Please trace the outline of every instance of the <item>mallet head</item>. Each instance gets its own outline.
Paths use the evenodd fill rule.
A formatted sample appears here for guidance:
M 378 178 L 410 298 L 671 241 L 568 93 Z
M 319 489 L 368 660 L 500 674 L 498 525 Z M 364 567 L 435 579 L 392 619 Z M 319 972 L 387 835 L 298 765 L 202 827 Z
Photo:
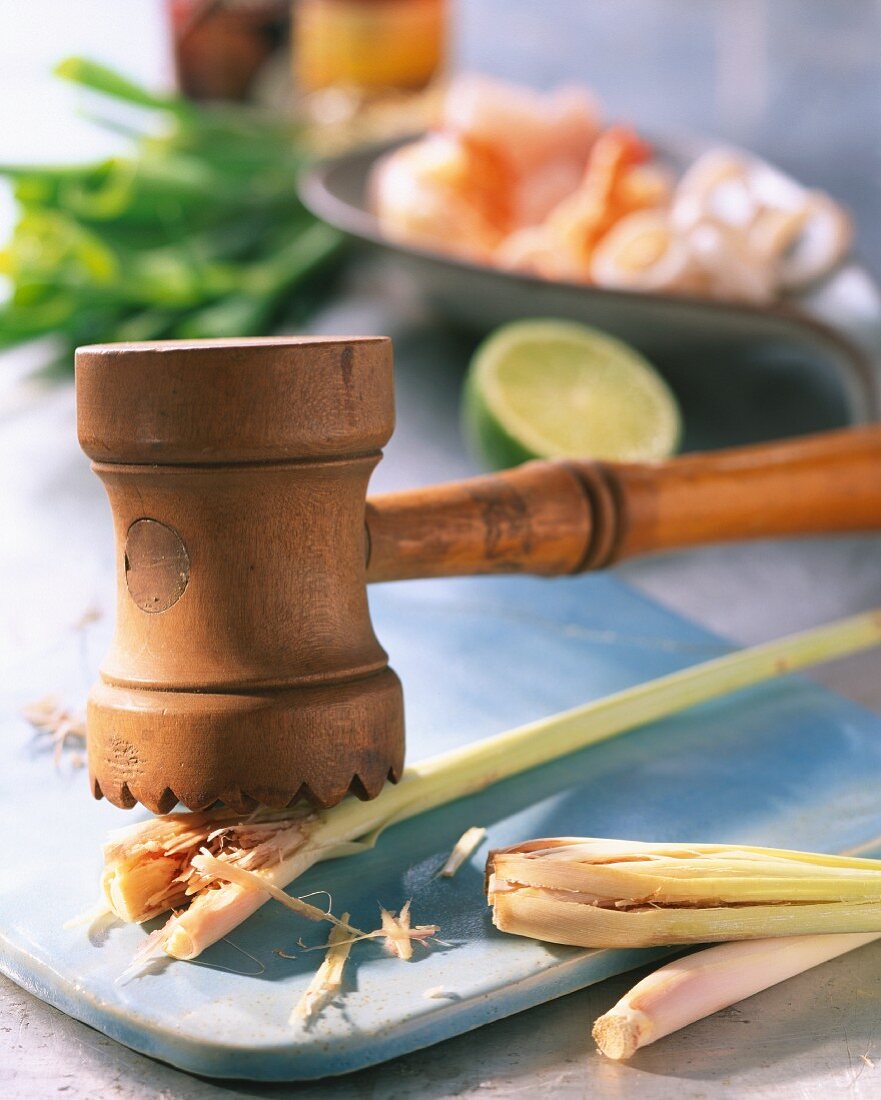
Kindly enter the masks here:
M 80 348 L 76 357 L 78 436 L 111 500 L 117 547 L 117 619 L 114 639 L 88 703 L 88 756 L 93 793 L 126 808 L 139 801 L 155 812 L 169 812 L 178 801 L 195 810 L 221 800 L 234 807 L 283 806 L 304 795 L 325 808 L 349 792 L 375 797 L 387 778 L 398 779 L 404 761 L 402 689 L 371 627 L 365 587 L 365 501 L 368 480 L 394 425 L 391 344 L 384 338 L 288 338 L 123 344 Z

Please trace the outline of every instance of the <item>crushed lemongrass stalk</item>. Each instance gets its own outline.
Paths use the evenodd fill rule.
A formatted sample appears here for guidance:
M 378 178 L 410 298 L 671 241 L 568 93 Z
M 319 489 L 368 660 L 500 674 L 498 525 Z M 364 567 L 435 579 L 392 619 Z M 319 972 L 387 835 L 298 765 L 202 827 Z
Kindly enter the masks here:
M 235 883 L 207 882 L 191 863 L 203 847 L 223 863 L 261 871 L 261 881 L 282 889 L 319 861 L 368 850 L 381 830 L 392 824 L 482 790 L 502 780 L 716 697 L 828 660 L 878 645 L 881 640 L 881 611 L 870 611 L 795 635 L 717 658 L 410 766 L 397 785 L 388 785 L 377 798 L 365 803 L 350 797 L 333 809 L 320 814 L 301 804 L 282 811 L 260 811 L 243 820 L 227 809 L 165 815 L 116 832 L 105 849 L 104 892 L 113 911 L 124 921 L 142 921 L 190 902 L 187 909 L 174 915 L 162 930 L 164 951 L 175 958 L 191 959 L 240 924 L 268 899 L 268 891 Z
M 265 891 L 273 898 L 297 914 L 313 921 L 327 921 L 342 929 L 346 935 L 362 938 L 367 934 L 348 924 L 348 915 L 341 919 L 336 918 L 330 910 L 323 910 L 299 898 L 289 895 L 264 878 L 260 871 L 251 871 L 237 865 L 223 862 L 206 851 L 202 851 L 191 860 L 194 868 L 209 880 L 216 879 L 241 886 Z
M 344 913 L 342 918 L 331 930 L 328 938 L 326 955 L 307 988 L 291 1013 L 290 1022 L 309 1021 L 319 1014 L 334 998 L 342 989 L 343 970 L 351 949 L 352 939 L 347 936 L 349 913 Z
M 108 903 L 121 920 L 143 922 L 168 910 L 179 908 L 191 900 L 191 906 L 217 892 L 219 885 L 215 876 L 205 876 L 193 861 L 202 853 L 215 857 L 229 867 L 235 866 L 247 871 L 257 871 L 294 857 L 303 847 L 318 821 L 312 809 L 300 806 L 286 811 L 259 811 L 246 818 L 230 810 L 175 813 L 149 819 L 111 834 L 104 849 L 104 869 L 101 886 Z
M 602 1053 L 614 1060 L 628 1060 L 637 1050 L 694 1022 L 820 964 L 879 938 L 880 932 L 854 934 L 789 936 L 726 943 L 697 952 L 668 963 L 639 982 L 608 1012 L 596 1020 L 593 1029 L 593 1037 Z
M 85 720 L 60 704 L 55 696 L 49 695 L 30 704 L 23 709 L 22 715 L 37 731 L 49 735 L 54 748 L 53 760 L 56 767 L 60 766 L 63 752 L 70 740 L 81 743 L 85 743 L 86 733 Z M 75 752 L 71 754 L 70 761 L 74 768 L 81 768 L 85 762 L 81 753 Z
M 476 850 L 487 836 L 487 830 L 482 827 L 471 827 L 463 833 L 452 850 L 440 872 L 440 877 L 452 878 L 463 864 Z
M 592 838 L 556 838 L 531 841 L 491 853 L 488 862 L 487 898 L 493 907 L 493 923 L 502 931 L 556 943 L 595 948 L 630 948 L 822 933 L 881 933 L 881 864 L 877 860 L 735 845 L 663 844 Z
M 268 881 L 260 871 L 250 871 L 234 864 L 226 863 L 202 850 L 192 861 L 196 870 L 208 879 L 217 879 L 247 888 L 265 891 L 271 897 L 295 913 L 313 921 L 329 921 L 342 933 L 333 943 L 339 945 L 344 942 L 349 946 L 358 941 L 384 938 L 388 952 L 408 962 L 412 957 L 414 941 L 425 944 L 439 932 L 438 925 L 424 925 L 412 926 L 410 912 L 412 900 L 408 900 L 397 915 L 381 907 L 381 928 L 370 932 L 364 932 L 349 923 L 349 913 L 339 919 L 329 910 L 320 909 L 300 898 L 289 895 Z

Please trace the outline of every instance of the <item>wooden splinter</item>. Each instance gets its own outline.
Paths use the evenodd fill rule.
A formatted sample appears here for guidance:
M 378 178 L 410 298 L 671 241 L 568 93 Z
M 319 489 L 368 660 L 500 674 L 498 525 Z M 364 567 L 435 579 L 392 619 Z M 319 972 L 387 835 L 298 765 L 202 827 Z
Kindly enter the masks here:
M 559 575 L 600 568 L 633 554 L 739 538 L 881 528 L 881 428 L 867 428 L 712 454 L 687 456 L 653 466 L 564 461 L 531 463 L 509 472 L 366 500 L 367 482 L 394 425 L 391 343 L 385 338 L 287 338 L 126 344 L 80 348 L 75 357 L 79 439 L 110 496 L 117 548 L 117 630 L 88 704 L 88 753 L 93 792 L 123 807 L 140 802 L 155 812 L 168 812 L 178 801 L 195 810 L 221 800 L 234 807 L 283 806 L 302 796 L 329 807 L 350 791 L 369 799 L 403 767 L 404 731 L 402 687 L 372 629 L 366 597 L 366 581 L 505 572 Z

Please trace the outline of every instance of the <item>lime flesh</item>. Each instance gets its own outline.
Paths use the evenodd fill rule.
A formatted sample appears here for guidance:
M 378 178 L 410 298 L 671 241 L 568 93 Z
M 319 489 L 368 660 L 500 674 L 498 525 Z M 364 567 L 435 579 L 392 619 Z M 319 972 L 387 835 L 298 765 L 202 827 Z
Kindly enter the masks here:
M 463 425 L 470 442 L 487 465 L 500 469 L 533 458 L 571 457 L 627 462 L 660 460 L 676 450 L 681 434 L 681 418 L 675 396 L 653 366 L 640 354 L 622 342 L 587 326 L 558 320 L 530 320 L 505 325 L 490 336 L 474 353 L 463 395 Z

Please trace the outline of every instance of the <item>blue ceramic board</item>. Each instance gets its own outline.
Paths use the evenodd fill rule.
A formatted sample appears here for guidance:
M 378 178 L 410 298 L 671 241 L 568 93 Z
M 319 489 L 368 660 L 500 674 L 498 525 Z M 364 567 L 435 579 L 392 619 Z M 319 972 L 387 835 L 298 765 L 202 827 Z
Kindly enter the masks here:
M 56 771 L 21 721 L 6 714 L 0 800 L 0 829 L 12 838 L 0 883 L 0 943 L 3 971 L 39 997 L 141 1051 L 197 1073 L 268 1080 L 313 1078 L 350 1071 L 427 1045 L 636 966 L 650 956 L 639 952 L 594 952 L 552 947 L 501 935 L 492 928 L 480 888 L 484 849 L 450 881 L 433 877 L 460 833 L 470 824 L 487 825 L 492 846 L 554 833 L 753 842 L 832 850 L 881 833 L 881 721 L 804 680 L 793 680 L 749 692 L 628 735 L 389 830 L 373 853 L 320 866 L 301 879 L 297 891 L 329 890 L 337 912 L 349 910 L 356 925 L 375 926 L 378 902 L 395 909 L 412 897 L 415 919 L 439 923 L 445 943 L 406 966 L 369 943 L 355 949 L 344 994 L 310 1029 L 289 1027 L 288 1014 L 321 958 L 314 952 L 283 960 L 272 949 L 295 951 L 299 936 L 318 944 L 323 934 L 270 903 L 232 936 L 234 944 L 264 964 L 265 972 L 226 943 L 211 949 L 199 964 L 174 963 L 122 986 L 114 983 L 145 933 L 138 927 L 115 926 L 98 934 L 61 929 L 64 921 L 94 903 L 102 835 L 133 816 L 88 800 L 81 772 Z M 457 745 L 721 652 L 718 642 L 607 576 L 562 584 L 521 579 L 419 583 L 375 590 L 372 600 L 377 627 L 407 685 L 411 759 Z M 79 682 L 83 659 L 81 633 L 51 663 L 56 682 Z M 429 1000 L 424 992 L 439 985 L 449 997 Z
M 646 839 L 738 841 L 835 851 L 881 834 L 881 719 L 806 681 L 791 677 L 621 737 L 389 830 L 372 853 L 319 866 L 298 881 L 298 894 L 325 889 L 361 928 L 376 926 L 379 903 L 394 909 L 411 897 L 415 920 L 440 924 L 444 943 L 405 965 L 370 943 L 354 948 L 343 995 L 310 1028 L 289 1026 L 288 1015 L 320 961 L 320 954 L 297 952 L 298 937 L 317 944 L 325 934 L 272 902 L 196 963 L 171 963 L 123 986 L 115 983 L 146 933 L 136 926 L 65 930 L 62 924 L 96 902 L 101 843 L 107 831 L 137 817 L 89 798 L 83 771 L 53 767 L 51 754 L 18 715 L 22 705 L 51 690 L 78 707 L 108 642 L 111 614 L 78 629 L 75 620 L 110 594 L 111 544 L 107 506 L 70 441 L 52 451 L 40 439 L 70 439 L 68 398 L 43 412 L 39 434 L 22 418 L 0 438 L 0 464 L 15 457 L 19 474 L 3 503 L 8 522 L 0 526 L 0 576 L 13 576 L 0 601 L 0 735 L 0 830 L 5 839 L 0 889 L 0 968 L 24 988 L 131 1047 L 199 1074 L 267 1080 L 303 1080 L 352 1071 L 447 1038 L 646 962 L 647 952 L 589 952 L 504 936 L 492 929 L 481 888 L 486 844 L 452 881 L 434 875 L 466 826 L 485 825 L 494 847 L 541 835 L 577 833 Z M 410 760 L 468 742 L 724 652 L 725 645 L 608 576 L 551 582 L 520 578 L 417 582 L 374 588 L 370 597 L 377 630 L 406 686 Z M 441 986 L 448 996 L 428 999 L 425 991 Z M 275 948 L 298 953 L 294 960 L 280 958 Z

